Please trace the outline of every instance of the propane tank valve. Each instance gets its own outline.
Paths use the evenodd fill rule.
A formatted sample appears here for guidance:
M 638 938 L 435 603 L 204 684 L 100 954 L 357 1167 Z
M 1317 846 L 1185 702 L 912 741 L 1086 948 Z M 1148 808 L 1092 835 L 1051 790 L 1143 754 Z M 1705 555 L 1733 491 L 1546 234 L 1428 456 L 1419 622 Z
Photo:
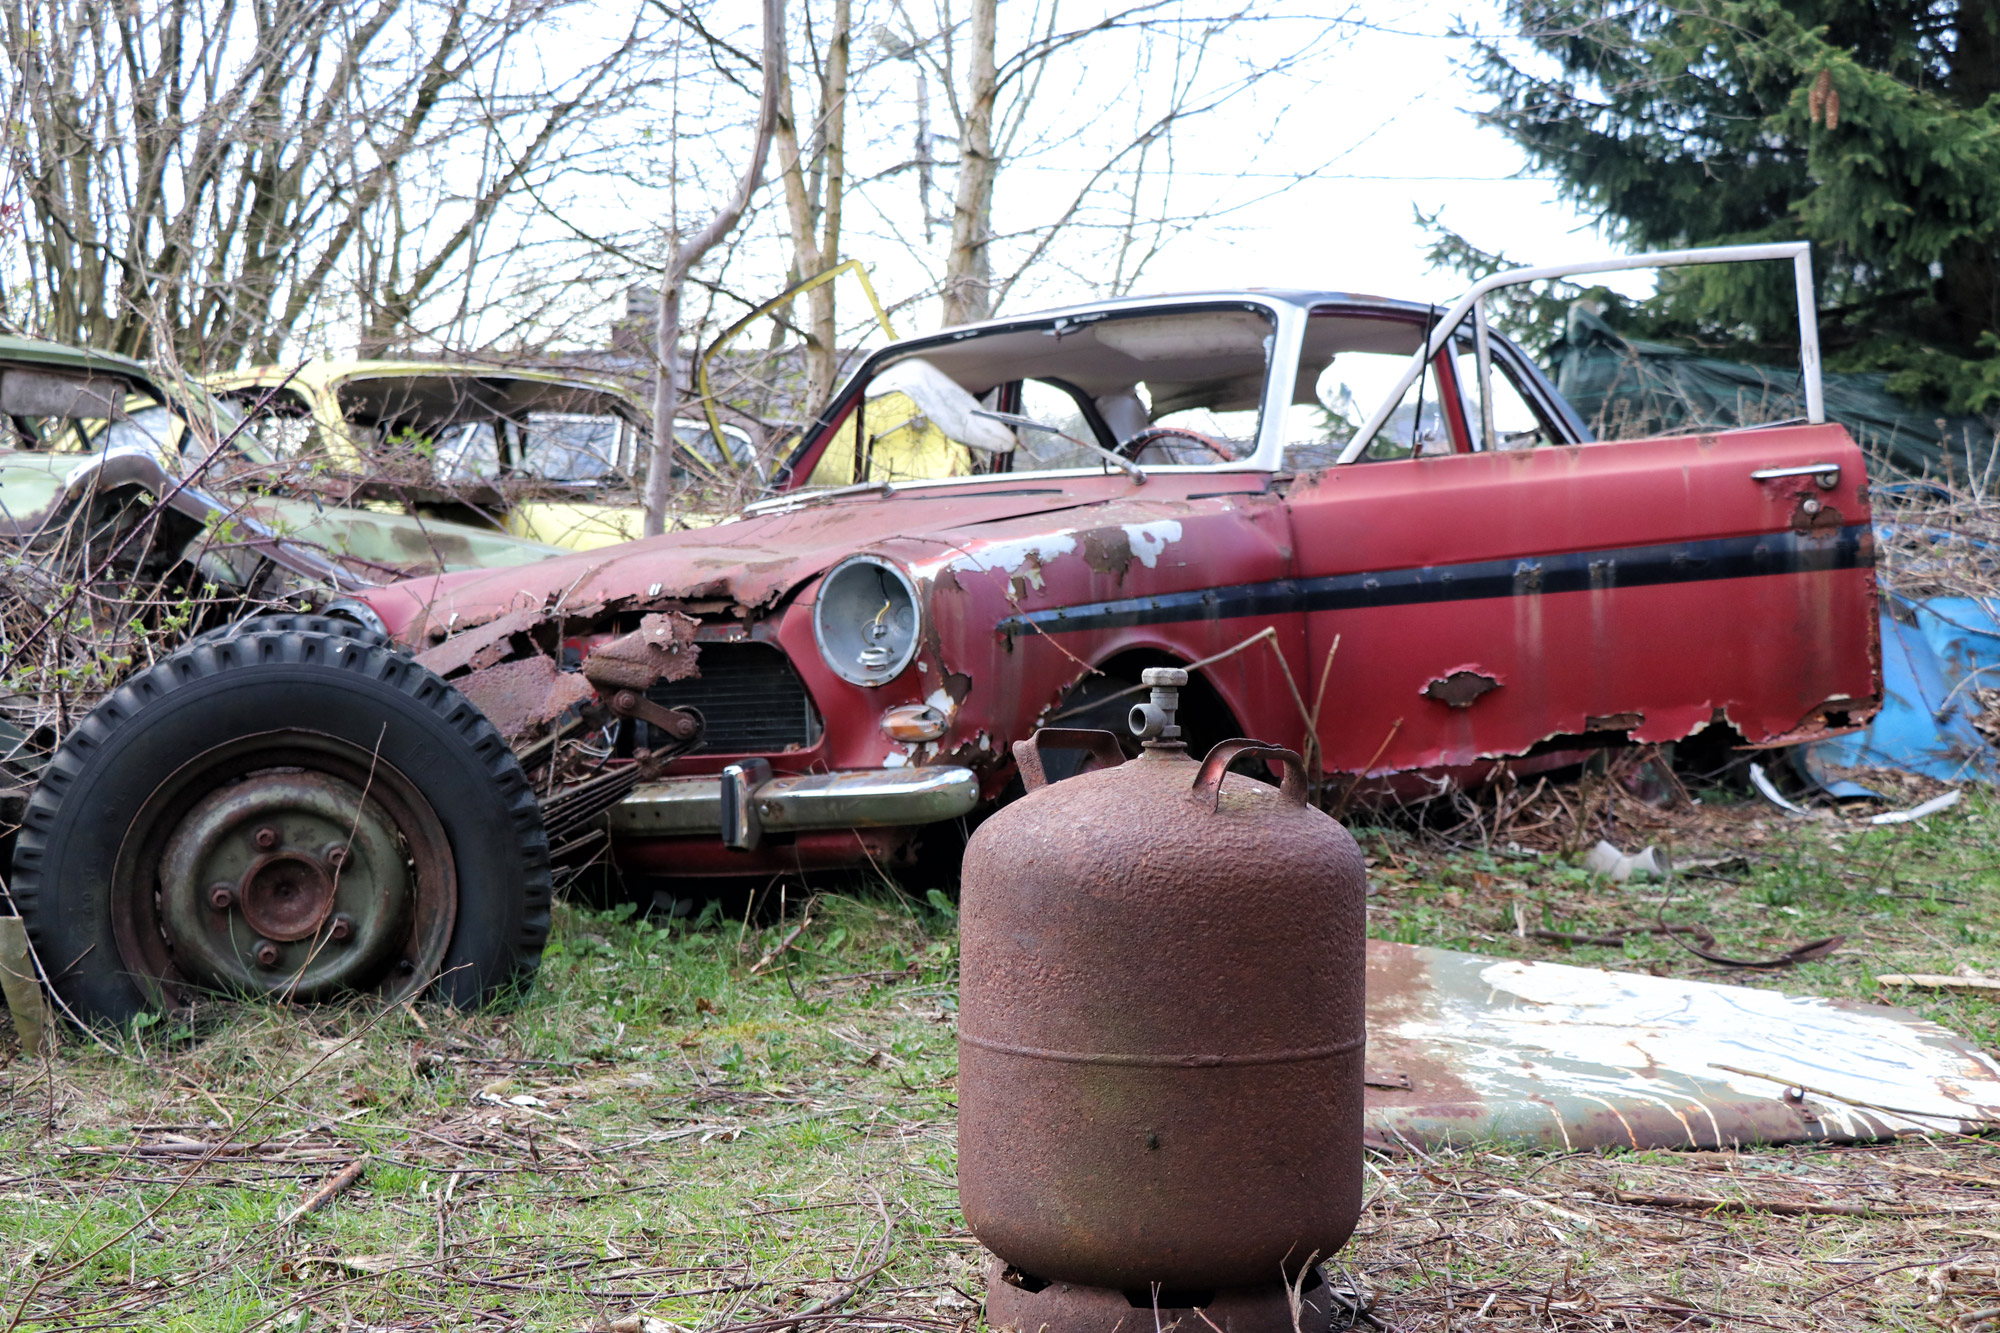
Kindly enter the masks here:
M 1147 668 L 1142 673 L 1142 684 L 1152 688 L 1149 702 L 1132 706 L 1129 717 L 1129 729 L 1147 745 L 1180 745 L 1181 729 L 1174 719 L 1178 708 L 1178 689 L 1186 685 L 1190 679 L 1186 670 L 1175 668 Z

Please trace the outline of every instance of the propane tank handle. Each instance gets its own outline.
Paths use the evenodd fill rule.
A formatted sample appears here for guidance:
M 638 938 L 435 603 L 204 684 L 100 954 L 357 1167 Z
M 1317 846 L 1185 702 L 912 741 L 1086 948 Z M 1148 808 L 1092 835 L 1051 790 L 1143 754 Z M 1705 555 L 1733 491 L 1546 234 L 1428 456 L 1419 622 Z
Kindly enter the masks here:
M 1088 750 L 1108 768 L 1122 764 L 1126 757 L 1115 736 L 1105 730 L 1074 728 L 1040 728 L 1028 739 L 1015 742 L 1011 748 L 1027 792 L 1048 785 L 1041 754 L 1043 748 Z
M 1282 762 L 1285 769 L 1280 793 L 1302 809 L 1307 803 L 1307 783 L 1303 760 L 1295 751 L 1246 738 L 1222 741 L 1207 754 L 1194 778 L 1191 791 L 1194 800 L 1212 810 L 1219 809 L 1221 784 L 1230 764 L 1241 757 L 1261 757 Z

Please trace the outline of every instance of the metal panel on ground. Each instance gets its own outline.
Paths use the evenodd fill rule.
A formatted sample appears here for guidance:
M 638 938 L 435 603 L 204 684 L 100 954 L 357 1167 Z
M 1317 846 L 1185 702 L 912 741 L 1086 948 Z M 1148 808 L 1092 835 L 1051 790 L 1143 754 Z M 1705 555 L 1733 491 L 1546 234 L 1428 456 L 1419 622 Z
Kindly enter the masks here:
M 1898 1009 L 1719 984 L 1530 961 L 1498 960 L 1431 948 L 1369 941 L 1367 1135 L 1372 1146 L 1421 1149 L 1495 1142 L 1553 1150 L 1604 1148 L 1710 1148 L 1806 1141 L 1862 1142 L 1917 1131 L 1975 1133 L 2000 1127 L 2000 1065 L 1945 1028 Z

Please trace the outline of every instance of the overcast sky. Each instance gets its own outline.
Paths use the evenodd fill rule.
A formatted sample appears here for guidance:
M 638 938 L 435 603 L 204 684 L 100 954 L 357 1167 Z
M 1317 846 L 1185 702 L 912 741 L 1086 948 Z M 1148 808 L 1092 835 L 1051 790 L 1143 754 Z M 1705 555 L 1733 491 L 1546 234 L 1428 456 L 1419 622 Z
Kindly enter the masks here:
M 1236 24 L 1213 38 L 1203 57 L 1210 82 L 1228 83 L 1246 68 L 1268 70 L 1305 51 L 1297 66 L 1177 129 L 1170 211 L 1257 200 L 1176 235 L 1143 272 L 1134 294 L 1254 286 L 1322 288 L 1445 302 L 1466 284 L 1458 274 L 1432 271 L 1424 255 L 1431 239 L 1415 214 L 1434 214 L 1477 246 L 1534 266 L 1616 253 L 1591 222 L 1560 201 L 1553 183 L 1526 175 L 1522 153 L 1474 115 L 1487 100 L 1464 67 L 1474 43 L 1454 30 L 1509 40 L 1498 0 L 1383 0 L 1353 9 L 1359 21 L 1330 25 L 1320 17 L 1348 0 L 1276 0 L 1259 8 L 1276 21 Z M 840 255 L 867 263 L 903 334 L 937 327 L 936 287 L 949 234 L 954 151 L 941 88 L 930 84 L 932 129 L 943 134 L 926 230 L 910 150 L 915 138 L 915 68 L 886 53 L 881 18 L 912 12 L 918 24 L 937 25 L 938 0 L 858 0 L 854 80 L 849 103 L 849 195 Z M 1001 166 L 994 215 L 998 277 L 1121 144 L 1159 112 L 1166 67 L 1136 71 L 1132 47 L 1095 37 L 1077 48 L 1032 102 L 1032 128 Z M 697 182 L 681 203 L 689 218 L 703 217 L 733 177 L 754 99 L 747 80 L 732 88 L 690 76 L 670 114 L 685 117 L 676 153 L 654 138 L 634 151 L 654 167 L 653 194 L 640 179 L 610 190 L 589 179 L 558 206 L 566 224 L 596 235 L 655 228 L 668 211 L 659 184 L 677 171 Z M 752 218 L 723 263 L 719 250 L 702 272 L 750 300 L 777 292 L 791 262 L 775 153 Z M 1106 277 L 1102 231 L 1065 231 L 1046 262 L 1005 297 L 1002 314 L 1094 299 Z M 593 312 L 569 335 L 594 345 L 623 308 L 616 292 L 629 277 L 596 293 Z M 1003 53 L 1020 49 L 1022 31 L 1053 0 L 1002 0 Z M 710 19 L 745 47 L 754 44 L 752 0 L 721 0 Z M 841 340 L 874 340 L 860 292 L 841 283 Z M 1083 25 L 1119 0 L 1060 0 L 1063 26 Z M 798 112 L 810 118 L 809 77 L 801 69 Z M 1616 282 L 1634 293 L 1651 290 L 1650 274 Z M 528 234 L 563 234 L 564 227 L 534 219 Z M 725 323 L 743 308 L 725 300 L 712 317 Z M 1099 191 L 1100 207 L 1125 216 L 1108 192 Z
M 1466 285 L 1455 273 L 1432 272 L 1424 254 L 1430 240 L 1415 212 L 1434 213 L 1477 246 L 1534 265 L 1615 254 L 1590 221 L 1561 202 L 1552 183 L 1525 175 L 1523 155 L 1503 135 L 1480 124 L 1473 113 L 1485 100 L 1463 66 L 1473 43 L 1453 30 L 1501 35 L 1504 21 L 1494 0 L 1398 0 L 1365 8 L 1365 26 L 1350 25 L 1304 68 L 1209 117 L 1184 124 L 1176 141 L 1176 197 L 1245 199 L 1267 185 L 1276 195 L 1175 238 L 1144 272 L 1137 294 L 1255 285 L 1313 287 L 1443 301 Z M 908 236 L 914 200 L 911 177 L 897 176 L 858 191 L 843 251 L 870 264 L 885 300 L 893 304 L 935 281 L 898 250 L 897 235 Z M 1046 151 L 1002 165 L 995 228 L 1002 233 L 1068 198 L 1102 161 L 1085 125 L 1072 151 Z M 1015 313 L 1093 298 L 1083 278 L 1052 265 L 1008 298 L 1004 311 Z M 1228 58 L 1276 61 L 1284 52 L 1256 50 L 1257 41 L 1307 41 L 1326 26 L 1292 24 L 1232 33 Z M 935 327 L 934 302 L 898 317 L 905 331 Z M 1091 69 L 1071 99 L 1080 105 L 1107 83 L 1103 69 Z M 843 322 L 859 337 L 864 314 L 856 297 L 843 297 Z M 1651 290 L 1651 276 L 1631 276 L 1616 283 L 1636 293 Z M 1328 0 L 1298 0 L 1295 13 L 1326 12 Z M 1286 186 L 1291 175 L 1319 167 L 1312 179 Z
M 1459 0 L 1411 0 L 1393 6 L 1370 6 L 1369 29 L 1356 31 L 1329 78 L 1292 109 L 1279 142 L 1293 145 L 1285 155 L 1301 162 L 1341 154 L 1317 179 L 1292 188 L 1226 230 L 1178 241 L 1152 274 L 1161 286 L 1177 288 L 1228 282 L 1257 285 L 1310 285 L 1418 298 L 1446 296 L 1463 284 L 1453 275 L 1431 273 L 1422 255 L 1429 241 L 1414 212 L 1434 213 L 1476 245 L 1534 265 L 1614 253 L 1589 221 L 1561 202 L 1552 183 L 1523 174 L 1524 156 L 1502 134 L 1481 125 L 1472 113 L 1484 100 L 1460 65 L 1471 43 L 1446 36 L 1454 27 L 1491 33 L 1502 29 L 1497 6 Z M 1205 127 L 1200 132 L 1226 141 L 1228 129 Z

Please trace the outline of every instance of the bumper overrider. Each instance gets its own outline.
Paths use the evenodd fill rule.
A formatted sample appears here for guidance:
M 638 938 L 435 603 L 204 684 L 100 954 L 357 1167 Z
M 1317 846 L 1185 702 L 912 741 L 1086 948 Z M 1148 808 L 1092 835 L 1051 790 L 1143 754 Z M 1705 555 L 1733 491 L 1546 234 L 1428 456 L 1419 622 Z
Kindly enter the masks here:
M 970 814 L 978 801 L 979 781 L 972 769 L 951 765 L 774 777 L 768 761 L 757 759 L 731 765 L 719 776 L 678 777 L 640 784 L 609 813 L 613 838 L 719 837 L 729 848 L 755 850 L 766 836 L 819 830 L 920 826 Z

